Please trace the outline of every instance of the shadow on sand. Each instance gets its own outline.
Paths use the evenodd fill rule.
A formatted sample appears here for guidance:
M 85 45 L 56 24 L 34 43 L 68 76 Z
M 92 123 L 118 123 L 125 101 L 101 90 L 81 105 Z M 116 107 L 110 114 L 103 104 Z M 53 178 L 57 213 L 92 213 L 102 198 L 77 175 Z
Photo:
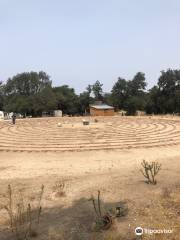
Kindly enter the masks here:
M 104 239 L 104 234 L 106 231 L 100 232 L 92 232 L 92 225 L 95 220 L 95 215 L 92 203 L 88 198 L 82 198 L 72 203 L 71 207 L 65 208 L 67 207 L 61 204 L 61 198 L 59 198 L 59 206 L 50 208 L 44 208 L 42 213 L 41 220 L 38 237 L 34 238 L 40 240 L 100 240 Z M 0 240 L 16 240 L 9 231 L 4 231 L 0 233 Z M 106 210 L 108 210 L 117 205 L 117 202 L 113 203 L 106 203 L 101 200 L 102 211 L 105 213 Z M 126 221 L 126 216 L 117 221 Z M 112 231 L 115 228 L 112 225 L 112 229 L 108 231 Z

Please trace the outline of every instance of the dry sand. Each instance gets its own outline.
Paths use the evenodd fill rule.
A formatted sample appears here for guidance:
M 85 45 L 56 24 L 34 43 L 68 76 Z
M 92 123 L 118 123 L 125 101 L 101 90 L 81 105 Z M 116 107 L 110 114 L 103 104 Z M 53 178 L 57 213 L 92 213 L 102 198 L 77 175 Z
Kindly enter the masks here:
M 13 126 L 8 122 L 0 122 L 0 198 L 3 206 L 8 183 L 15 189 L 22 189 L 29 201 L 35 197 L 40 188 L 41 184 L 45 184 L 45 192 L 43 200 L 43 211 L 38 239 L 50 239 L 51 232 L 59 234 L 56 240 L 60 239 L 61 234 L 65 233 L 64 239 L 103 239 L 104 233 L 93 233 L 91 229 L 94 218 L 92 204 L 88 200 L 92 194 L 97 196 L 97 190 L 101 191 L 103 205 L 108 208 L 120 201 L 126 201 L 129 208 L 129 215 L 117 221 L 112 230 L 118 233 L 123 237 L 133 236 L 135 227 L 139 226 L 155 228 L 159 227 L 158 219 L 150 219 L 150 215 L 146 214 L 144 209 L 151 207 L 153 201 L 161 198 L 163 187 L 170 187 L 175 193 L 180 185 L 180 122 L 178 118 L 133 118 L 109 117 L 107 118 L 98 118 L 97 124 L 92 117 L 90 126 L 82 126 L 81 118 L 21 120 L 17 121 L 17 125 Z M 156 186 L 147 185 L 139 170 L 143 159 L 150 161 L 157 161 L 162 164 L 162 169 L 157 178 L 158 182 Z M 0 239 L 12 239 L 7 228 L 7 215 L 3 208 L 0 212 Z M 65 196 L 57 197 L 54 193 L 53 187 L 58 180 L 65 182 Z M 180 239 L 180 229 L 173 229 L 174 233 L 161 239 Z M 168 217 L 166 222 L 162 220 L 162 228 L 174 228 L 170 226 Z M 180 212 L 176 212 L 175 220 L 180 223 Z M 64 125 L 60 128 L 56 127 L 59 121 Z M 176 198 L 179 199 L 180 188 Z M 130 240 L 133 237 L 123 238 Z M 91 151 L 86 150 L 89 146 Z

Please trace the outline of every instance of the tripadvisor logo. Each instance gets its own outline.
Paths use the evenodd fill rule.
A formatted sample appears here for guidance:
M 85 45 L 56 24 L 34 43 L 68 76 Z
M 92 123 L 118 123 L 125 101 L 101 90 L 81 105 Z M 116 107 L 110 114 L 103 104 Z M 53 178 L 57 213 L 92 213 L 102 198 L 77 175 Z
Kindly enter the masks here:
M 139 227 L 138 226 L 135 230 L 135 234 L 138 236 L 144 235 L 143 234 L 143 228 Z
M 135 234 L 138 236 L 140 236 L 144 234 L 150 234 L 148 235 L 157 234 L 172 234 L 173 232 L 173 230 L 171 229 L 150 229 L 144 228 L 144 229 L 140 227 L 137 227 L 135 230 Z

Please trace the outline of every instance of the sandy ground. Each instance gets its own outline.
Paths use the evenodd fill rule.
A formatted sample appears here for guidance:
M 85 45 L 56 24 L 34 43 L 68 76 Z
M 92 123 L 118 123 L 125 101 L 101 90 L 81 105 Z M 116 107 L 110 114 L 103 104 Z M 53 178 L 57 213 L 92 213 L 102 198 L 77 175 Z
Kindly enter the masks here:
M 97 196 L 97 190 L 101 190 L 102 202 L 105 209 L 116 206 L 118 202 L 124 201 L 128 204 L 129 212 L 127 216 L 119 219 L 110 231 L 115 231 L 123 237 L 117 239 L 135 239 L 134 228 L 141 225 L 145 228 L 155 228 L 162 227 L 167 228 L 172 228 L 174 232 L 170 235 L 164 235 L 162 239 L 180 239 L 180 229 L 176 228 L 173 229 L 172 219 L 169 221 L 159 220 L 145 213 L 144 209 L 153 207 L 152 201 L 159 200 L 165 187 L 172 189 L 172 192 L 176 192 L 179 200 L 180 192 L 176 191 L 180 185 L 180 145 L 168 145 L 166 146 L 151 147 L 145 148 L 141 147 L 137 148 L 124 149 L 81 151 L 54 152 L 52 151 L 38 152 L 0 151 L 0 197 L 1 201 L 0 220 L 0 239 L 14 239 L 9 232 L 7 225 L 8 218 L 3 206 L 8 184 L 11 184 L 14 189 L 21 189 L 24 193 L 28 202 L 35 198 L 42 184 L 46 185 L 42 203 L 43 209 L 41 220 L 41 225 L 37 239 L 50 240 L 48 239 L 60 240 L 64 233 L 64 239 L 104 239 L 104 233 L 94 233 L 92 230 L 92 225 L 95 218 L 92 205 L 90 201 L 88 201 L 92 194 Z M 158 183 L 155 187 L 145 183 L 142 175 L 139 170 L 143 159 L 150 161 L 157 161 L 162 164 L 162 169 L 157 177 Z M 57 181 L 63 181 L 65 184 L 65 195 L 61 197 L 57 196 L 54 191 L 54 186 Z M 180 222 L 180 212 L 177 211 L 174 219 Z M 156 237 L 152 236 L 146 239 L 161 239 Z M 55 232 L 57 236 L 51 236 L 51 232 Z M 179 127 L 179 122 L 177 122 L 177 130 Z M 155 213 L 160 216 L 162 213 Z

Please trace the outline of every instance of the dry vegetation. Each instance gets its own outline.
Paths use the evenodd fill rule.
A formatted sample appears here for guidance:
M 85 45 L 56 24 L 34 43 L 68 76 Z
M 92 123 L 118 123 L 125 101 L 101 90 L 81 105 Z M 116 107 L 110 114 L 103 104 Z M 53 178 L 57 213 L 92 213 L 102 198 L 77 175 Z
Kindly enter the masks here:
M 17 240 L 25 240 L 38 235 L 38 231 L 39 227 L 41 214 L 42 212 L 42 208 L 41 203 L 44 191 L 44 185 L 41 186 L 41 190 L 40 191 L 37 195 L 37 202 L 35 207 L 32 202 L 28 202 L 27 198 L 26 200 L 22 190 L 18 190 L 14 191 L 14 189 L 12 189 L 11 185 L 8 185 L 7 192 L 2 200 L 3 204 L 2 202 L 1 208 L 5 210 L 8 218 L 7 223 L 9 226 L 9 228 L 12 233 L 12 237 Z
M 156 185 L 157 183 L 156 176 L 159 172 L 161 169 L 161 164 L 157 163 L 159 162 L 154 162 L 148 163 L 147 161 L 143 160 L 143 162 L 141 164 L 143 168 L 141 169 L 140 170 L 143 175 L 145 178 L 147 183 L 150 184 Z
M 90 125 L 83 126 L 82 121 L 77 118 L 72 125 L 73 118 L 63 120 L 62 128 L 58 128 L 59 119 L 49 120 L 36 120 L 21 121 L 13 128 L 6 123 L 0 123 L 0 141 L 1 145 L 0 160 L 0 240 L 25 240 L 29 239 L 48 240 L 137 240 L 134 231 L 137 226 L 150 229 L 173 229 L 173 234 L 144 234 L 142 240 L 180 240 L 180 154 L 179 150 L 180 132 L 180 123 L 179 119 L 120 118 L 113 118 L 100 118 L 90 121 Z M 72 151 L 62 152 L 66 149 L 73 150 L 80 148 L 80 152 Z M 147 185 L 143 180 L 143 176 L 149 181 Z M 89 147 L 92 151 L 82 151 Z M 27 142 L 21 145 L 20 139 Z M 18 133 L 17 142 L 14 136 Z M 5 133 L 9 135 L 5 140 Z M 41 152 L 37 150 L 39 145 Z

